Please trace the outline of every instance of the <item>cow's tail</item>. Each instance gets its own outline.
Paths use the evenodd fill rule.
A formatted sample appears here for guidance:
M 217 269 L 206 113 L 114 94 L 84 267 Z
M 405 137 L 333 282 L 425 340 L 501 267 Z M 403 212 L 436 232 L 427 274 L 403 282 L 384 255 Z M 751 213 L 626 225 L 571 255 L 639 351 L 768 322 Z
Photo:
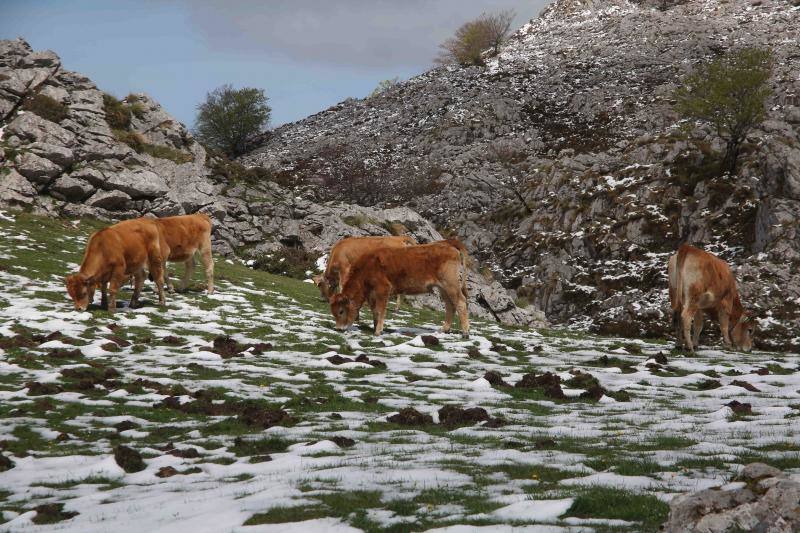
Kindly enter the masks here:
M 677 328 L 681 321 L 681 314 L 683 307 L 682 273 L 685 259 L 689 248 L 682 244 L 678 249 L 677 253 L 670 258 L 670 266 L 673 266 L 672 262 L 674 258 L 674 269 L 670 276 L 670 293 L 673 323 Z
M 468 298 L 467 280 L 468 280 L 468 251 L 458 238 L 451 238 L 446 240 L 447 243 L 458 250 L 461 260 L 461 291 L 465 299 Z

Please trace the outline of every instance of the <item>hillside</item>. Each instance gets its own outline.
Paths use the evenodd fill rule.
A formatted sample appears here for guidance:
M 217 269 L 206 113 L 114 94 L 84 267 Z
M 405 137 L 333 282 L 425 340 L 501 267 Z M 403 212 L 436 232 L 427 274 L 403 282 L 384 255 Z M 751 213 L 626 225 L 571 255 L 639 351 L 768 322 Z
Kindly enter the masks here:
M 439 230 L 457 234 L 517 297 L 544 311 L 549 319 L 580 329 L 633 336 L 666 334 L 666 258 L 684 239 L 719 254 L 734 265 L 745 302 L 759 316 L 761 346 L 787 349 L 800 347 L 800 103 L 799 8 L 786 0 L 654 2 L 559 0 L 519 30 L 486 68 L 438 67 L 371 98 L 348 100 L 332 108 L 264 135 L 241 161 L 247 165 L 265 167 L 310 190 L 320 198 L 347 198 L 366 205 L 408 205 L 435 223 Z M 679 121 L 670 104 L 679 79 L 697 63 L 742 46 L 770 47 L 775 59 L 768 119 L 749 136 L 738 177 L 723 177 L 715 170 L 721 145 L 708 128 Z M 344 176 L 369 185 L 353 192 L 340 184 Z
M 283 187 L 275 175 L 253 172 L 209 154 L 178 121 L 146 94 L 131 94 L 120 100 L 103 92 L 88 77 L 64 69 L 58 56 L 52 51 L 35 52 L 23 39 L 0 41 L 0 205 L 68 219 L 118 220 L 147 215 L 166 216 L 203 211 L 214 219 L 213 245 L 216 253 L 247 258 L 278 273 L 289 273 L 282 265 L 291 265 L 294 276 L 303 276 L 342 237 L 354 235 L 387 235 L 393 232 L 408 233 L 422 243 L 443 238 L 429 222 L 409 208 L 379 209 L 338 202 L 314 203 L 304 191 Z M 542 315 L 519 309 L 504 288 L 475 271 L 470 274 L 470 313 L 517 325 L 543 325 Z M 438 299 L 414 299 L 415 305 L 439 306 Z
M 387 333 L 377 340 L 364 328 L 340 335 L 311 284 L 252 270 L 233 260 L 217 259 L 218 293 L 207 297 L 199 272 L 189 293 L 168 296 L 167 308 L 157 308 L 148 288 L 141 309 L 122 309 L 113 317 L 98 309 L 74 312 L 63 289 L 63 274 L 77 266 L 87 236 L 100 224 L 89 220 L 74 223 L 22 213 L 0 212 L 0 530 L 121 531 L 247 531 L 244 524 L 298 531 L 415 531 L 455 525 L 578 527 L 606 531 L 656 531 L 666 517 L 667 503 L 679 493 L 728 484 L 746 462 L 761 461 L 797 472 L 799 355 L 700 350 L 696 359 L 670 352 L 668 344 L 584 335 L 544 329 L 535 332 L 475 319 L 470 341 L 437 332 L 441 314 L 407 309 L 390 314 Z

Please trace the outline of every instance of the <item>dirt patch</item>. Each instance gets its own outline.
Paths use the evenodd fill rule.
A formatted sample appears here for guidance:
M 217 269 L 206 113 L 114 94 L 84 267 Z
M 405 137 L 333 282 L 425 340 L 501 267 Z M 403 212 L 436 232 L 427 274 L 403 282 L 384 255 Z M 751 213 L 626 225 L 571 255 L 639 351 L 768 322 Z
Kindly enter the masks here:
M 346 437 L 340 436 L 329 437 L 328 441 L 329 440 L 335 443 L 338 447 L 343 448 L 349 448 L 355 446 L 355 440 Z
M 114 458 L 118 465 L 127 473 L 134 473 L 144 470 L 146 466 L 139 452 L 129 447 L 123 445 L 119 445 L 114 448 Z
M 545 374 L 538 376 L 534 373 L 530 373 L 523 375 L 520 381 L 515 384 L 515 388 L 530 389 L 541 389 L 546 397 L 557 399 L 564 399 L 566 398 L 561 387 L 561 382 L 560 377 L 547 371 Z
M 387 417 L 387 421 L 400 425 L 411 426 L 416 426 L 428 424 L 433 424 L 432 416 L 418 412 L 415 408 L 408 407 L 400 410 L 397 414 Z
M 344 363 L 353 362 L 354 360 L 353 359 L 341 356 L 342 355 L 335 354 L 335 355 L 325 358 L 334 365 L 340 365 Z
M 48 352 L 48 356 L 58 359 L 67 359 L 72 360 L 84 358 L 82 353 L 78 348 L 69 350 L 64 348 L 55 348 L 57 349 L 52 349 Z
M 52 383 L 28 382 L 24 385 L 29 389 L 27 395 L 32 396 L 51 395 L 63 392 L 65 390 L 58 384 Z
M 105 338 L 114 343 L 121 348 L 127 347 L 131 345 L 131 342 L 128 341 L 119 336 L 115 335 L 109 335 L 105 337 Z
M 438 411 L 440 424 L 449 427 L 454 427 L 468 425 L 473 425 L 479 422 L 489 421 L 490 417 L 485 409 L 478 407 L 474 407 L 465 409 L 452 405 L 445 405 Z
M 473 346 L 470 346 L 467 351 L 467 354 L 469 358 L 478 358 L 482 357 L 482 355 L 480 351 L 477 347 Z
M 9 458 L 1 454 L 0 455 L 0 472 L 3 472 L 9 470 L 15 466 L 15 463 Z
M 357 362 L 365 363 L 370 365 L 376 368 L 386 369 L 387 367 L 385 362 L 379 360 L 371 359 L 365 354 L 361 354 L 354 360 Z
M 213 341 L 213 346 L 211 351 L 220 355 L 224 359 L 228 359 L 236 356 L 245 351 L 249 346 L 240 343 L 229 336 L 218 336 Z
M 504 381 L 502 376 L 499 372 L 491 370 L 493 371 L 488 371 L 484 374 L 483 378 L 490 383 L 493 387 L 502 388 L 511 388 L 511 385 Z
M 161 342 L 164 344 L 174 346 L 179 346 L 185 344 L 186 340 L 180 337 L 170 335 L 165 337 L 161 338 Z
M 438 338 L 432 335 L 422 335 L 421 338 L 422 341 L 425 346 L 439 346 L 440 342 Z
M 668 364 L 668 360 L 666 356 L 663 352 L 659 352 L 653 356 L 653 359 L 658 363 L 663 365 L 667 365 Z
M 168 466 L 164 466 L 166 467 L 161 467 L 155 475 L 157 477 L 162 478 L 166 478 L 171 477 L 178 474 L 178 471 L 174 467 Z
M 758 375 L 769 375 L 770 373 L 769 369 L 765 368 L 760 368 L 755 371 L 755 373 Z
M 739 380 L 736 380 L 732 381 L 731 385 L 740 387 L 752 392 L 760 392 L 760 390 L 750 383 L 743 381 Z
M 135 429 L 141 426 L 129 420 L 125 420 L 114 425 L 113 427 L 119 432 Z
M 548 438 L 549 439 L 542 439 L 535 441 L 533 447 L 536 449 L 552 449 L 556 447 L 556 441 Z
M 244 409 L 239 416 L 239 420 L 248 425 L 260 427 L 264 429 L 279 425 L 292 425 L 295 421 L 287 412 L 281 409 L 268 409 L 251 406 Z
M 587 363 L 593 366 L 606 367 L 617 367 L 621 369 L 622 373 L 635 373 L 636 371 L 631 362 L 615 357 L 610 357 L 604 354 L 594 361 Z
M 40 505 L 34 508 L 37 514 L 32 520 L 32 522 L 38 525 L 51 524 L 70 519 L 78 515 L 79 513 L 75 511 L 63 511 L 64 503 L 50 503 Z
M 738 415 L 752 415 L 752 405 L 749 403 L 741 403 L 735 400 L 734 400 L 724 405 L 731 408 L 734 413 Z
M 722 387 L 722 385 L 720 381 L 712 379 L 707 379 L 698 384 L 698 390 L 711 390 Z

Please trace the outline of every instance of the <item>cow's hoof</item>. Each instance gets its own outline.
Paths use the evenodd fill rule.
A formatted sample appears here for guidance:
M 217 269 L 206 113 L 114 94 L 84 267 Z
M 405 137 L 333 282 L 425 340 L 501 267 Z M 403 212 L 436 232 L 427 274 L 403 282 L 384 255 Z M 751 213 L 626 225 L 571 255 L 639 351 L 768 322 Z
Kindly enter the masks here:
M 461 338 L 464 339 L 469 339 L 470 337 L 469 333 L 462 333 Z

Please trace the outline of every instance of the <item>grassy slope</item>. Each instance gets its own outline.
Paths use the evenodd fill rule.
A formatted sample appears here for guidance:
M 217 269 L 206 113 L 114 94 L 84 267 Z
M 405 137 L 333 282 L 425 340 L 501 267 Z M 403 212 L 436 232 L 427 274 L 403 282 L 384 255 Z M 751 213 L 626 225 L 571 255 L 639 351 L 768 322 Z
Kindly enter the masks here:
M 329 519 L 340 520 L 365 530 L 419 530 L 449 524 L 537 523 L 531 508 L 514 514 L 506 506 L 542 500 L 570 500 L 565 515 L 542 520 L 565 524 L 589 518 L 598 529 L 657 530 L 673 493 L 725 483 L 745 461 L 762 460 L 782 468 L 800 468 L 798 452 L 797 354 L 738 354 L 709 350 L 695 360 L 672 356 L 664 368 L 647 368 L 645 360 L 669 346 L 584 336 L 573 332 L 513 330 L 478 321 L 470 342 L 436 332 L 439 313 L 407 310 L 392 314 L 387 335 L 375 340 L 365 329 L 345 335 L 337 333 L 312 284 L 259 272 L 217 257 L 218 295 L 209 297 L 196 290 L 168 297 L 167 310 L 152 306 L 153 293 L 144 292 L 152 304 L 112 316 L 98 309 L 76 314 L 65 298 L 61 277 L 79 262 L 87 234 L 99 225 L 88 220 L 77 224 L 23 215 L 0 219 L 0 282 L 0 449 L 16 466 L 0 475 L 0 518 L 19 528 L 50 516 L 30 510 L 44 503 L 64 503 L 64 509 L 81 513 L 61 525 L 80 531 L 103 520 L 116 529 L 185 525 L 196 519 L 198 528 Z M 492 388 L 477 378 L 494 369 L 513 385 L 528 371 L 565 373 L 574 367 L 593 373 L 608 391 L 627 390 L 631 401 L 551 400 L 539 390 Z M 385 418 L 406 405 L 433 415 L 444 404 L 485 407 L 491 416 L 507 419 L 504 427 L 422 425 L 401 427 Z M 214 337 L 229 334 L 242 343 L 269 342 L 273 347 L 260 355 L 239 355 L 225 360 L 209 351 Z M 109 457 L 120 443 L 140 451 L 148 467 L 140 473 L 124 473 Z M 253 424 L 244 413 L 282 408 L 292 419 L 269 429 Z M 325 359 L 334 353 L 351 358 L 362 353 L 389 365 L 386 369 L 355 362 L 334 366 Z M 723 406 L 732 399 L 753 403 L 752 415 L 736 415 Z M 196 448 L 199 457 L 180 458 L 163 451 L 167 445 Z M 423 346 L 419 333 L 437 333 L 439 346 Z M 153 407 L 169 395 L 180 399 L 171 407 Z M 720 388 L 699 390 L 707 379 L 720 380 Z M 40 337 L 56 331 L 64 337 L 44 344 Z M 759 393 L 732 384 L 735 379 L 755 385 Z M 164 479 L 155 475 L 166 466 L 178 473 Z M 754 370 L 768 365 L 772 373 L 758 376 Z M 603 354 L 613 358 L 605 366 L 597 362 Z M 202 272 L 196 273 L 195 288 L 202 287 Z M 130 428 L 114 429 L 120 421 L 130 421 Z M 180 409 L 178 401 L 197 408 Z

